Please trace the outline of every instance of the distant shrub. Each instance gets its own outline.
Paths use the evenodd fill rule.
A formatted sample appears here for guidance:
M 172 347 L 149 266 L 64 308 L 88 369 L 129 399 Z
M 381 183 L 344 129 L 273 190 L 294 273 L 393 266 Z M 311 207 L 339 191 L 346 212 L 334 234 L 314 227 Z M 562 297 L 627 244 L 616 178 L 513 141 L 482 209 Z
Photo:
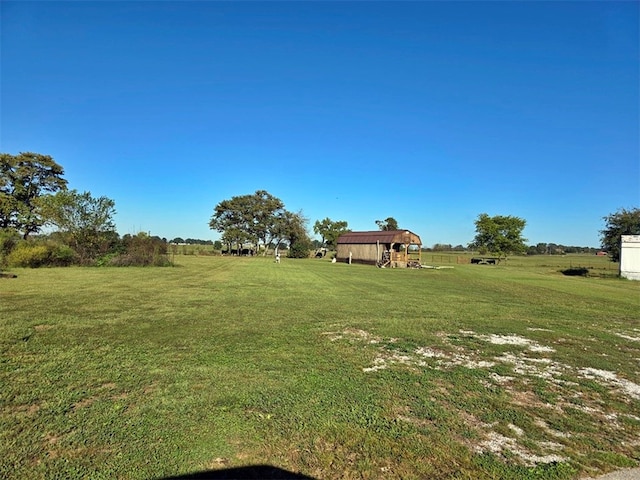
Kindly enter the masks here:
M 290 246 L 287 256 L 289 258 L 309 258 L 312 248 L 312 244 L 310 242 L 302 241 L 297 241 Z
M 75 251 L 70 247 L 66 245 L 58 245 L 52 250 L 50 259 L 53 266 L 68 266 L 74 263 L 77 256 Z
M 112 261 L 119 254 L 115 253 L 108 253 L 110 254 L 106 254 L 99 257 L 95 260 L 95 266 L 99 267 L 110 266 Z
M 126 253 L 113 256 L 107 265 L 119 267 L 138 266 L 155 266 L 159 267 L 170 266 L 172 265 L 170 261 L 166 255 L 150 255 L 152 256 Z
M 27 267 L 36 268 L 45 264 L 49 253 L 45 245 L 39 245 L 31 244 L 24 242 L 15 247 L 8 256 L 7 261 L 10 266 L 17 267 Z
M 20 235 L 16 232 L 12 230 L 2 230 L 0 233 L 0 268 L 7 266 L 8 261 L 8 257 L 11 252 L 18 244 L 21 240 Z
M 126 236 L 123 240 L 124 252 L 109 258 L 104 258 L 106 265 L 117 266 L 170 266 L 171 264 L 167 254 L 167 242 L 157 237 L 151 237 L 144 233 L 140 233 L 134 236 Z
M 51 242 L 29 242 L 25 241 L 19 243 L 12 250 L 7 257 L 7 265 L 15 267 L 21 267 L 36 268 L 44 266 L 67 266 L 73 263 L 76 255 L 74 251 L 69 247 Z

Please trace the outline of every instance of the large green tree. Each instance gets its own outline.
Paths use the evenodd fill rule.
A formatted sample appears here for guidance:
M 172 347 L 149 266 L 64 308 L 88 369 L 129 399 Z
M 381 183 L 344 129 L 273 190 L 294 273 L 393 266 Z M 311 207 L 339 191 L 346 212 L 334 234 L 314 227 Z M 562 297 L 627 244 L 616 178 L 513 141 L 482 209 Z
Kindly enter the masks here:
M 63 177 L 64 169 L 49 156 L 30 152 L 22 152 L 17 155 L 13 155 L 5 153 L 0 154 L 0 228 L 5 229 L 11 228 L 20 232 L 25 239 L 31 234 L 39 231 L 45 221 L 40 211 L 39 197 L 66 189 L 67 182 Z
M 621 235 L 640 235 L 640 207 L 628 209 L 622 208 L 616 212 L 604 217 L 605 227 L 600 233 L 602 246 L 609 254 L 611 260 L 616 262 L 620 261 Z
M 476 230 L 476 235 L 473 241 L 469 244 L 469 248 L 476 249 L 482 253 L 489 253 L 496 256 L 500 259 L 505 258 L 510 254 L 524 253 L 527 248 L 525 244 L 526 240 L 522 236 L 522 232 L 526 224 L 526 220 L 513 216 L 490 216 L 485 213 L 480 214 L 475 222 Z
M 221 201 L 215 208 L 209 223 L 210 228 L 222 233 L 226 243 L 233 241 L 239 244 L 238 249 L 246 241 L 253 243 L 257 248 L 261 242 L 265 247 L 272 242 L 275 236 L 275 232 L 279 227 L 280 218 L 284 212 L 284 205 L 282 201 L 264 190 L 258 190 L 253 194 L 237 196 Z
M 76 190 L 64 190 L 52 195 L 43 196 L 40 200 L 41 212 L 47 223 L 57 227 L 65 240 L 77 253 L 82 263 L 92 260 L 98 255 L 106 253 L 118 237 L 113 219 L 115 212 L 115 202 L 104 196 L 94 198 L 89 191 L 80 193 Z
M 337 239 L 344 233 L 349 232 L 347 221 L 334 221 L 327 217 L 326 219 L 316 221 L 313 227 L 313 232 L 322 237 L 322 246 L 325 246 L 329 248 L 335 248 Z

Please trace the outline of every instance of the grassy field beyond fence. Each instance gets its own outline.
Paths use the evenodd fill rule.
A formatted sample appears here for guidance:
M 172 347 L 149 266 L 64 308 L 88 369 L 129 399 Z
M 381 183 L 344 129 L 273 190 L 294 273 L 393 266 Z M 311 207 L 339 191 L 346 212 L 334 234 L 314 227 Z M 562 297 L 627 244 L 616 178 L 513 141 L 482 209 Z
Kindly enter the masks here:
M 499 262 L 503 265 L 523 267 L 552 273 L 570 269 L 583 268 L 590 272 L 590 276 L 599 276 L 614 277 L 619 274 L 619 263 L 613 262 L 606 256 L 602 256 L 583 254 L 569 254 L 565 255 L 546 255 L 512 256 Z M 473 257 L 484 257 L 476 252 L 421 252 L 422 264 L 431 265 L 470 264 Z
M 608 260 L 583 257 L 517 257 L 497 266 L 454 264 L 448 269 L 380 269 L 361 265 L 331 264 L 328 258 L 274 262 L 272 258 L 175 255 L 175 268 L 81 268 L 14 270 L 18 278 L 0 278 L 0 478 L 33 479 L 43 478 L 150 479 L 264 464 L 319 479 L 345 478 L 570 479 L 638 465 L 640 452 L 640 283 L 618 279 Z M 565 276 L 561 269 L 585 267 L 590 276 Z

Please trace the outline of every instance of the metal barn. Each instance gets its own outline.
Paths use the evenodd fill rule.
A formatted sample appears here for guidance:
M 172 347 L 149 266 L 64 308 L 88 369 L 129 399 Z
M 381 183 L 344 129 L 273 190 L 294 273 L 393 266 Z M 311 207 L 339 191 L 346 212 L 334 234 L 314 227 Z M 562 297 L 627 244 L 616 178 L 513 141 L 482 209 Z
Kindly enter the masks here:
M 406 267 L 412 265 L 412 262 L 420 262 L 421 239 L 418 235 L 408 230 L 395 230 L 393 231 L 372 231 L 348 232 L 339 237 L 337 241 L 337 261 L 360 263 L 391 267 Z

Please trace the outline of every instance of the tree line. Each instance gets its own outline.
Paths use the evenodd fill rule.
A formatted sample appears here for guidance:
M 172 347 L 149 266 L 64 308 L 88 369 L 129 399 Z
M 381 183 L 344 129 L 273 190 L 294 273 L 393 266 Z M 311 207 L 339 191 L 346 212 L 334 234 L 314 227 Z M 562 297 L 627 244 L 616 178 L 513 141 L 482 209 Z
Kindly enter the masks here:
M 534 245 L 530 245 L 526 247 L 526 255 L 551 255 L 574 254 L 595 254 L 601 252 L 601 248 L 578 246 L 566 246 L 561 244 L 549 243 L 541 243 Z M 449 244 L 437 243 L 429 247 L 423 247 L 423 250 L 429 252 L 464 252 L 475 251 L 475 248 L 470 248 L 461 244 L 455 245 Z
M 198 245 L 216 245 L 212 240 L 207 240 L 188 238 L 184 239 L 181 237 L 176 237 L 168 242 L 171 244 L 175 244 Z
M 68 188 L 63 168 L 49 156 L 30 152 L 15 154 L 0 153 L 0 265 L 26 266 L 82 264 L 119 265 L 167 265 L 167 240 L 142 233 L 120 237 L 116 231 L 114 222 L 115 202 L 107 197 L 95 197 L 90 193 Z M 301 211 L 293 212 L 286 209 L 283 201 L 264 190 L 258 190 L 252 194 L 234 196 L 216 204 L 208 226 L 221 234 L 221 238 L 213 244 L 229 251 L 247 249 L 256 254 L 266 255 L 271 251 L 287 248 L 289 258 L 307 258 L 313 249 L 323 250 L 334 249 L 339 236 L 350 231 L 347 221 L 327 218 L 314 222 L 313 231 L 322 241 L 312 240 L 307 229 L 308 220 Z M 516 216 L 501 215 L 491 216 L 482 212 L 475 221 L 476 237 L 465 248 L 502 258 L 515 254 L 594 253 L 592 249 L 544 243 L 528 246 L 522 234 L 527 221 Z M 620 210 L 603 218 L 606 227 L 600 232 L 603 248 L 614 262 L 619 260 L 621 234 L 640 234 L 640 207 Z M 399 230 L 398 222 L 391 216 L 374 222 L 380 230 Z M 211 240 L 185 239 L 177 237 L 170 243 L 212 244 Z M 435 244 L 433 251 L 463 251 L 465 247 Z M 51 231 L 43 235 L 43 229 Z
M 95 197 L 88 191 L 80 192 L 75 189 L 68 189 L 68 183 L 64 176 L 64 169 L 49 156 L 30 152 L 24 152 L 17 155 L 0 153 L 0 266 L 36 267 L 45 265 L 64 266 L 73 264 L 126 266 L 131 265 L 168 265 L 166 240 L 143 233 L 120 237 L 116 231 L 113 219 L 116 212 L 114 201 L 105 196 Z M 41 234 L 42 229 L 52 230 L 47 234 Z

